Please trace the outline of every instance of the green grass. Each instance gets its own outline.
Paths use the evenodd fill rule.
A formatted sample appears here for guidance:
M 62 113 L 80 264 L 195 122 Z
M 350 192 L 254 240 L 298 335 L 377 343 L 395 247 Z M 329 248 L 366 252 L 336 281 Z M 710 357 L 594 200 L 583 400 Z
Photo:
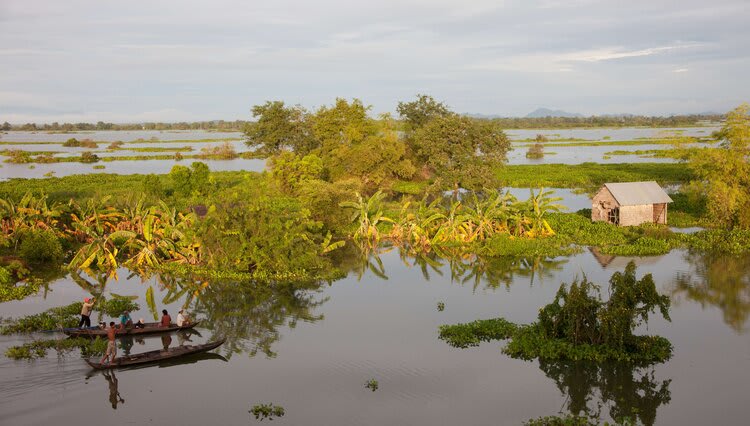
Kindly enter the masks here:
M 27 192 L 38 194 L 47 194 L 50 201 L 66 202 L 71 199 L 83 200 L 111 195 L 116 198 L 123 197 L 127 198 L 135 192 L 143 189 L 144 181 L 148 175 L 85 174 L 41 179 L 29 179 L 15 178 L 0 182 L 0 197 L 7 198 L 19 199 Z M 260 178 L 260 174 L 253 172 L 234 171 L 230 172 L 211 172 L 219 187 L 225 188 L 241 184 L 246 178 L 255 179 Z M 171 178 L 167 175 L 157 175 L 163 187 L 171 187 Z
M 569 188 L 583 188 L 593 190 L 607 182 L 632 181 L 644 181 L 655 180 L 661 184 L 682 183 L 693 180 L 694 176 L 688 168 L 682 164 L 648 163 L 623 163 L 611 164 L 584 163 L 575 165 L 555 164 L 503 166 L 495 172 L 504 186 L 519 187 L 546 187 Z
M 119 148 L 122 150 L 137 152 L 189 152 L 193 150 L 193 148 L 189 146 L 184 146 L 182 147 L 133 147 Z

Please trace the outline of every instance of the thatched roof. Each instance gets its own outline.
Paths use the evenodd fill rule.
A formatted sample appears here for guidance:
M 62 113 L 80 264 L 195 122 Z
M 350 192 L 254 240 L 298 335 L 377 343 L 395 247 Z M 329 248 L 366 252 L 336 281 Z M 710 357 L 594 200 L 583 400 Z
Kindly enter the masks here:
M 674 202 L 663 189 L 654 181 L 649 181 L 645 182 L 633 182 L 611 183 L 605 183 L 604 186 L 609 190 L 612 195 L 621 206 L 669 203 Z

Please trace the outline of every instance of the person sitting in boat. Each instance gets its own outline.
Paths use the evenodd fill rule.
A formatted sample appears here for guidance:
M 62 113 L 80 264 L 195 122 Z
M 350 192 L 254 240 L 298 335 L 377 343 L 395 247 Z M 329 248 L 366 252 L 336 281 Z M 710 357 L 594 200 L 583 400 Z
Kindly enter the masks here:
M 161 310 L 163 315 L 162 315 L 160 323 L 160 327 L 170 327 L 171 323 L 171 318 L 166 309 Z
M 145 328 L 145 323 L 143 318 L 140 318 L 138 322 L 136 323 L 135 323 L 134 327 L 138 329 Z
M 102 365 L 109 364 L 115 361 L 116 353 L 116 345 L 115 338 L 116 332 L 115 327 L 115 323 L 113 320 L 107 330 L 108 345 L 104 356 L 100 362 Z M 109 359 L 111 355 L 111 360 Z
M 102 321 L 100 321 L 98 325 L 98 328 L 102 330 L 105 330 L 106 328 L 106 322 Z
M 120 327 L 123 329 L 132 327 L 133 323 L 128 310 L 125 310 L 120 317 Z
M 182 327 L 190 324 L 190 320 L 183 309 L 180 309 L 176 319 L 176 323 L 178 327 Z

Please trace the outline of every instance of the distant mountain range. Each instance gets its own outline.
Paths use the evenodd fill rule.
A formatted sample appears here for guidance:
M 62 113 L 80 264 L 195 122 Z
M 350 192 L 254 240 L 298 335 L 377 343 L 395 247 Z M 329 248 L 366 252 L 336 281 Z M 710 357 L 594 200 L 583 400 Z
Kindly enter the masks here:
M 546 108 L 539 108 L 524 116 L 528 118 L 558 117 L 571 118 L 585 117 L 581 114 L 577 113 L 573 113 L 561 110 L 554 110 Z

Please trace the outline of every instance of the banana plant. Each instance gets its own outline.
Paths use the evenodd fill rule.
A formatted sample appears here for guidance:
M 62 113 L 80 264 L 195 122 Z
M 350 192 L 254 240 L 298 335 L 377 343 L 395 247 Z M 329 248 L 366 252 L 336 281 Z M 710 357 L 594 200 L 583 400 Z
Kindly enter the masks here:
M 549 212 L 558 212 L 566 208 L 562 205 L 555 203 L 561 201 L 562 197 L 552 197 L 553 191 L 546 191 L 541 187 L 536 195 L 532 189 L 530 190 L 531 194 L 529 200 L 532 215 L 531 226 L 532 236 L 554 235 L 554 232 L 545 219 L 545 215 Z
M 380 239 L 380 235 L 377 226 L 382 222 L 393 223 L 393 220 L 383 215 L 381 204 L 385 195 L 379 190 L 369 198 L 366 201 L 359 193 L 355 193 L 357 201 L 347 201 L 340 203 L 340 207 L 352 209 L 353 211 L 349 221 L 360 223 L 354 234 L 354 239 L 363 242 L 371 247 L 376 246 Z

